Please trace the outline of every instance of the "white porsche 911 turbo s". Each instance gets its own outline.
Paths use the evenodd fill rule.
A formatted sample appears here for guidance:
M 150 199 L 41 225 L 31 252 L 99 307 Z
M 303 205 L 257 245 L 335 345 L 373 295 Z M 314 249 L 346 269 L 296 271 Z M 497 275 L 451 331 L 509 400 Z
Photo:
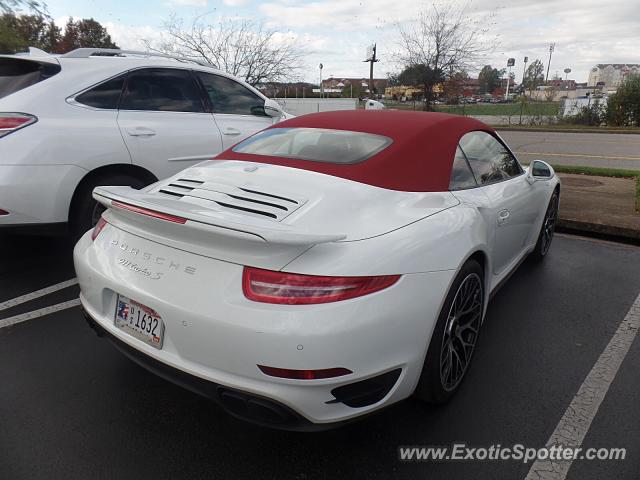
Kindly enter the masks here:
M 126 187 L 96 187 L 93 197 L 107 208 L 94 230 L 84 235 L 73 251 L 84 310 L 92 327 L 135 361 L 163 377 L 212 398 L 233 415 L 259 424 L 289 429 L 312 429 L 342 423 L 413 395 L 435 404 L 447 401 L 459 387 L 469 367 L 491 292 L 530 254 L 540 259 L 546 257 L 554 233 L 561 186 L 550 165 L 536 160 L 525 170 L 492 128 L 474 119 L 437 113 L 362 110 L 313 114 L 287 120 L 256 134 L 209 160 L 139 191 Z

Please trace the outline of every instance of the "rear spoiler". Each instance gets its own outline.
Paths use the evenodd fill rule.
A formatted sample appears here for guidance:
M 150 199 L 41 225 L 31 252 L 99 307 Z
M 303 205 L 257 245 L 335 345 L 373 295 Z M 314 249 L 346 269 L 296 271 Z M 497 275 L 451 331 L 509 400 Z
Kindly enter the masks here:
M 275 222 L 258 219 L 248 216 L 240 222 L 220 212 L 170 198 L 163 198 L 155 194 L 148 193 L 125 186 L 95 187 L 93 194 L 93 198 L 106 207 L 125 214 L 138 215 L 129 209 L 118 205 L 118 203 L 160 214 L 164 214 L 182 220 L 178 223 L 185 223 L 195 227 L 214 227 L 217 233 L 224 234 L 225 230 L 231 235 L 235 232 L 247 233 L 267 243 L 289 245 L 310 245 L 322 243 L 329 243 L 345 239 L 347 234 L 327 234 L 311 232 Z

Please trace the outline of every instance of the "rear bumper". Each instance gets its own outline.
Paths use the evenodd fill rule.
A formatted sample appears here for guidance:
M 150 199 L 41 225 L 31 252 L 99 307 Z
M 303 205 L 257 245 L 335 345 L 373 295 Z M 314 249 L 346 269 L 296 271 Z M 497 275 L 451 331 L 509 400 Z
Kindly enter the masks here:
M 270 399 L 253 394 L 229 388 L 186 373 L 154 359 L 133 348 L 110 333 L 104 328 L 83 309 L 83 313 L 89 325 L 99 337 L 103 337 L 109 340 L 120 352 L 139 365 L 162 378 L 213 401 L 234 417 L 260 425 L 284 430 L 303 431 L 310 431 L 326 429 L 341 425 L 340 423 L 334 424 L 313 424 L 290 408 Z
M 397 284 L 385 290 L 351 300 L 312 306 L 275 305 L 252 302 L 244 297 L 241 286 L 242 266 L 164 246 L 107 226 L 93 243 L 88 232 L 76 245 L 74 256 L 83 307 L 101 329 L 148 361 L 179 372 L 179 378 L 195 378 L 197 383 L 204 381 L 206 395 L 222 402 L 221 391 L 229 392 L 226 400 L 238 393 L 278 406 L 277 411 L 293 412 L 293 420 L 286 420 L 284 424 L 333 424 L 354 419 L 408 397 L 415 389 L 438 312 L 454 272 L 448 271 L 404 275 Z M 113 325 L 118 293 L 154 309 L 162 317 L 165 327 L 164 343 L 160 350 L 138 340 Z M 260 371 L 258 365 L 292 369 L 318 369 L 344 367 L 354 373 L 338 377 L 314 380 L 295 380 L 269 376 Z M 190 267 L 196 274 L 185 274 L 184 267 Z

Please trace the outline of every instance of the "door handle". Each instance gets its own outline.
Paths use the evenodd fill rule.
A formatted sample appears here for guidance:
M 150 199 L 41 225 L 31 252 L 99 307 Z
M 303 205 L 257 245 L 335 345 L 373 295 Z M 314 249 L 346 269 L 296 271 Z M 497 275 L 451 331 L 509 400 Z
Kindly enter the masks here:
M 129 135 L 132 136 L 153 136 L 156 134 L 155 130 L 145 127 L 136 127 L 134 128 L 130 128 L 126 130 Z
M 236 136 L 241 134 L 242 133 L 240 130 L 233 128 L 227 128 L 221 132 L 225 135 L 232 136 Z
M 509 211 L 505 209 L 502 209 L 498 214 L 498 225 L 502 225 L 506 223 L 510 215 Z

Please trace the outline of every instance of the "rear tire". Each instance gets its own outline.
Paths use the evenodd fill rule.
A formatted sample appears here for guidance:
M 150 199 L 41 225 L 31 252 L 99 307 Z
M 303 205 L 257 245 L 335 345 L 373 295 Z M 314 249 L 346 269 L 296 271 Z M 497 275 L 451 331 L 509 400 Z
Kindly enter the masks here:
M 559 195 L 559 191 L 556 189 L 552 195 L 548 205 L 538 238 L 536 245 L 531 255 L 534 260 L 541 261 L 545 258 L 550 248 L 554 233 L 558 217 Z
M 435 404 L 442 404 L 450 400 L 459 388 L 468 371 L 478 339 L 484 311 L 484 277 L 482 268 L 476 260 L 468 260 L 456 276 L 448 293 L 439 316 L 431 339 L 415 394 L 419 399 Z
M 135 177 L 124 174 L 105 174 L 84 183 L 75 193 L 70 212 L 70 232 L 72 240 L 76 241 L 87 231 L 93 228 L 99 219 L 105 208 L 92 198 L 92 192 L 96 186 L 130 186 L 137 189 L 141 188 L 145 186 L 145 182 Z

